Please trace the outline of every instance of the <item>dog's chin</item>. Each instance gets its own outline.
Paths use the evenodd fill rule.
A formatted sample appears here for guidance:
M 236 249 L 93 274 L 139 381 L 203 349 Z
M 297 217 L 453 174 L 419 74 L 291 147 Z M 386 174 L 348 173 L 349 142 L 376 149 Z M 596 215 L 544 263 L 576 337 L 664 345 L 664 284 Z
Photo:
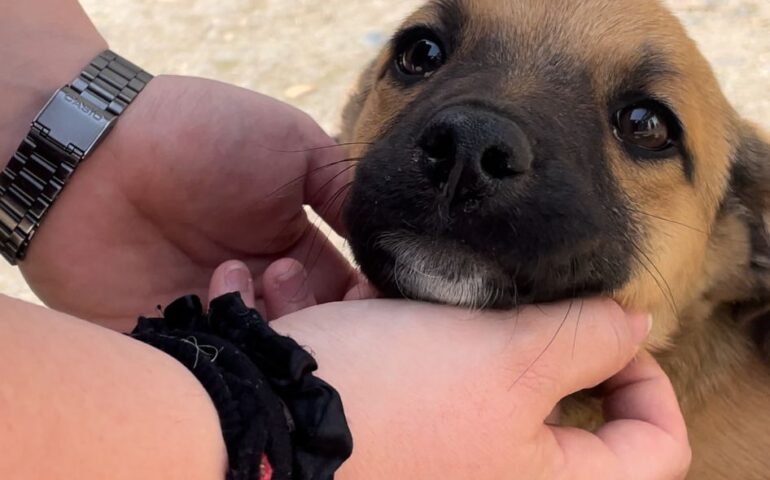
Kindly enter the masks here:
M 381 292 L 390 297 L 419 300 L 476 309 L 510 309 L 524 304 L 553 302 L 571 298 L 612 294 L 622 282 L 607 282 L 611 275 L 589 275 L 595 273 L 591 261 L 584 261 L 586 276 L 570 270 L 570 275 L 563 274 L 562 267 L 552 265 L 544 258 L 527 261 L 509 259 L 503 262 L 485 252 L 472 249 L 462 242 L 452 239 L 431 237 L 403 231 L 378 234 L 375 241 L 366 245 L 362 251 L 354 243 L 353 249 L 364 273 Z M 570 266 L 577 263 L 565 262 Z
M 497 267 L 482 256 L 457 242 L 440 239 L 432 239 L 400 232 L 396 234 L 382 234 L 376 243 L 379 259 L 374 267 L 363 264 L 364 270 L 377 269 L 367 273 L 387 295 L 476 309 L 485 308 L 506 308 L 514 306 L 516 301 L 507 294 L 512 288 L 509 280 Z

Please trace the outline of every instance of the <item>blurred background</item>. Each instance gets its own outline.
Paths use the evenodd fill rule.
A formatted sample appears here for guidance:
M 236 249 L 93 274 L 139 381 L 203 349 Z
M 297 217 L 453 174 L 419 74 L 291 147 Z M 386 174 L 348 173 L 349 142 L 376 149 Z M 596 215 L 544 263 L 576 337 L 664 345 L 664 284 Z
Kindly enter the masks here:
M 213 78 L 271 95 L 307 111 L 329 132 L 335 131 L 340 110 L 357 75 L 385 41 L 399 22 L 423 1 L 419 0 L 80 0 L 113 49 L 154 74 L 169 73 Z M 713 65 L 728 97 L 744 116 L 770 129 L 770 0 L 667 0 L 668 4 L 682 20 Z M 0 292 L 28 300 L 36 301 L 18 271 L 2 263 L 0 267 Z

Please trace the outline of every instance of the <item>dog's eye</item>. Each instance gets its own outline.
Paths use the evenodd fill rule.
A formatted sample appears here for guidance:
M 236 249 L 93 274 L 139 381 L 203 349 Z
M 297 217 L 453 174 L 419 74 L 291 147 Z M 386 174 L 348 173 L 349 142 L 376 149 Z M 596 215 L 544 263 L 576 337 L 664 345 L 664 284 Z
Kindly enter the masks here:
M 420 38 L 408 42 L 399 49 L 396 58 L 396 63 L 399 70 L 406 75 L 413 76 L 429 77 L 445 63 L 445 54 L 443 49 L 439 42 L 430 38 Z
M 664 151 L 676 145 L 679 139 L 679 125 L 671 111 L 659 102 L 650 100 L 629 105 L 617 111 L 614 117 L 614 131 L 617 138 L 630 145 L 651 152 L 659 152 Z

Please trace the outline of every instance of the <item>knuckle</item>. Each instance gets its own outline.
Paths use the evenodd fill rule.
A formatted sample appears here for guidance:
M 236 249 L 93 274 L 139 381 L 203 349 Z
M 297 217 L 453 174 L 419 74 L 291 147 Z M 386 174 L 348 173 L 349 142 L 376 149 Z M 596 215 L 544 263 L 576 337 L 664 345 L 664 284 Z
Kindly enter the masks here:
M 603 339 L 607 352 L 612 354 L 612 361 L 619 363 L 625 363 L 633 354 L 635 350 L 630 330 L 625 318 L 625 313 L 617 303 L 613 302 L 603 302 L 598 313 L 601 317 L 597 327 L 602 329 L 603 333 L 597 337 Z
M 603 300 L 591 300 L 591 304 L 585 305 L 590 314 L 584 316 L 585 320 L 580 325 L 582 335 L 592 339 L 591 351 L 600 353 L 605 360 L 614 364 L 625 364 L 635 351 L 629 327 L 625 319 L 626 313 L 615 301 L 601 299 Z
M 665 470 L 667 477 L 676 480 L 684 480 L 687 476 L 690 470 L 692 459 L 692 449 L 687 441 L 684 442 L 672 439 L 671 443 L 666 451 L 668 452 L 664 465 L 666 465 Z

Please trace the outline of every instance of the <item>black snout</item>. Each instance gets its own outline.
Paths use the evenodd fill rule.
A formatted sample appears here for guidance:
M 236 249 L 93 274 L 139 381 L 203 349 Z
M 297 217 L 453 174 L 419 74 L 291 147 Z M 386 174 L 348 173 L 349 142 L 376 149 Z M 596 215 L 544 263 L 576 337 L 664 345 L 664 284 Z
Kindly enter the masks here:
M 532 148 L 525 134 L 514 121 L 493 112 L 473 107 L 451 107 L 440 112 L 428 122 L 417 145 L 422 150 L 426 173 L 431 182 L 449 202 L 459 197 L 468 198 L 478 198 L 494 191 L 498 184 L 512 179 L 527 172 L 531 167 L 533 159 Z

